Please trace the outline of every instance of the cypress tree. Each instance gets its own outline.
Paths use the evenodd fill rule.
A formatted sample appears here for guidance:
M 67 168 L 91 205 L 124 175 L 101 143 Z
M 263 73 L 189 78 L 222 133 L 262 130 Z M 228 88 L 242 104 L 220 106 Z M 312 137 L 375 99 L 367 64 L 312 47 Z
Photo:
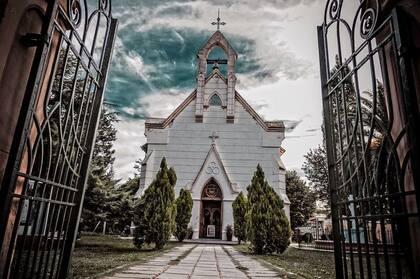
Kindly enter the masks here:
M 264 178 L 264 173 L 259 164 L 251 182 L 247 189 L 248 193 L 249 211 L 247 215 L 247 229 L 247 237 L 251 244 L 251 248 L 255 254 L 264 254 L 267 246 L 268 235 L 268 231 L 267 214 L 270 214 L 269 209 L 268 199 L 263 189 L 265 183 Z
M 145 226 L 148 222 L 146 218 L 146 200 L 147 190 L 151 188 L 151 184 L 148 189 L 147 189 L 142 197 L 136 204 L 134 210 L 134 216 L 133 220 L 135 225 L 136 225 L 133 233 L 133 242 L 135 246 L 139 249 L 141 249 L 141 248 L 146 241 L 147 226 Z
M 264 173 L 260 165 L 258 165 L 251 182 L 247 189 L 248 193 L 248 198 L 249 210 L 247 214 L 247 236 L 251 243 L 251 248 L 255 254 L 263 254 L 276 252 L 281 253 L 289 246 L 290 230 L 289 223 L 283 209 L 283 202 L 274 190 L 273 190 L 265 179 Z
M 176 175 L 174 169 L 168 169 L 166 161 L 164 157 L 161 162 L 160 169 L 157 174 L 155 179 L 147 189 L 136 207 L 135 219 L 136 227 L 134 239 L 134 243 L 138 248 L 144 243 L 149 244 L 154 242 L 156 249 L 161 249 L 169 240 L 174 228 L 174 220 L 176 212 L 174 188 L 176 181 Z
M 244 196 L 242 192 L 236 197 L 236 198 L 232 205 L 233 210 L 234 224 L 234 235 L 238 238 L 238 242 L 240 245 L 241 241 L 247 240 L 246 239 L 246 224 L 247 202 L 246 197 Z
M 133 238 L 134 244 L 139 250 L 144 243 L 150 244 L 153 241 L 150 237 L 151 234 L 149 229 L 150 227 L 149 220 L 152 213 L 151 206 L 152 201 L 153 203 L 155 189 L 153 181 L 146 190 L 140 200 L 136 203 L 134 211 L 134 221 L 136 228 L 135 227 Z
M 193 202 L 191 194 L 189 191 L 182 189 L 181 188 L 179 197 L 176 200 L 176 216 L 175 220 L 176 226 L 174 234 L 181 243 L 187 235 L 188 229 L 188 225 L 191 218 L 192 212 Z
M 290 244 L 290 238 L 291 234 L 290 225 L 285 213 L 283 209 L 284 205 L 283 201 L 275 191 L 271 187 L 267 187 L 268 193 L 269 204 L 271 205 L 271 214 L 268 222 L 271 229 L 271 233 L 269 235 L 272 248 L 268 251 L 271 252 L 283 253 Z

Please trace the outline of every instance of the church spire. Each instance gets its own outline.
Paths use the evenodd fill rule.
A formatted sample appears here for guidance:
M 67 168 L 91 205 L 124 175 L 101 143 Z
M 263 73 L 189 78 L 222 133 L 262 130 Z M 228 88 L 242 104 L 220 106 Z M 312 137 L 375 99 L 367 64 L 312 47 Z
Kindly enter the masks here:
M 205 87 L 207 75 L 207 67 L 210 63 L 214 65 L 213 70 L 217 70 L 219 64 L 227 64 L 227 73 L 226 77 L 227 85 L 227 100 L 226 113 L 227 123 L 234 123 L 235 109 L 235 86 L 236 82 L 235 67 L 236 61 L 238 56 L 236 52 L 229 43 L 221 31 L 219 27 L 227 24 L 220 19 L 220 9 L 216 21 L 211 23 L 213 25 L 217 25 L 217 29 L 207 41 L 200 49 L 197 54 L 198 62 L 197 89 L 196 98 L 196 122 L 203 122 L 204 103 Z M 208 59 L 209 53 L 216 47 L 220 48 L 226 53 L 227 59 Z

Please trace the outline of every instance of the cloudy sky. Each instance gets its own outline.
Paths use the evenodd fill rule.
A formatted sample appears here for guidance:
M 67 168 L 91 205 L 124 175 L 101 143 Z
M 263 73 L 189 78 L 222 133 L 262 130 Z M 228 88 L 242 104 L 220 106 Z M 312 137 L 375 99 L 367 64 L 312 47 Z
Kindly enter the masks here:
M 210 24 L 217 16 L 217 11 L 220 7 L 222 20 L 228 24 L 220 28 L 239 55 L 236 69 L 238 78 L 237 89 L 245 98 L 266 120 L 284 120 L 288 128 L 283 146 L 286 150 L 283 159 L 287 168 L 297 170 L 300 174 L 304 153 L 321 143 L 321 102 L 316 27 L 322 21 L 324 1 L 320 0 L 206 0 L 192 1 L 180 0 L 174 1 L 158 0 L 113 0 L 113 16 L 119 19 L 119 30 L 106 91 L 106 102 L 114 104 L 121 118 L 117 125 L 116 160 L 114 165 L 116 176 L 124 180 L 133 175 L 134 161 L 145 156 L 139 147 L 145 143 L 144 130 L 144 117 L 167 117 L 195 87 L 196 65 L 196 52 L 200 47 L 212 34 L 216 28 Z

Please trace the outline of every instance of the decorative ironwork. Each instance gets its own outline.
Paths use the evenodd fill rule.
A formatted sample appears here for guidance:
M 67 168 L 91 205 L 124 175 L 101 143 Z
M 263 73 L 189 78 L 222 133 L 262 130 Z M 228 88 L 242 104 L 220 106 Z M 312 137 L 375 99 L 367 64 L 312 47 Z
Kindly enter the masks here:
M 65 278 L 68 272 L 73 246 L 76 236 L 88 169 L 103 97 L 105 83 L 110 61 L 117 25 L 117 21 L 111 17 L 111 3 L 107 0 L 99 0 L 96 8 L 85 0 L 67 0 L 67 7 L 60 6 L 63 1 L 49 1 L 45 23 L 41 35 L 50 38 L 48 44 L 38 46 L 37 52 L 16 132 L 1 189 L 0 241 L 7 256 L 5 263 L 0 269 L 0 277 L 33 278 Z
M 226 22 L 222 22 L 220 18 L 220 9 L 218 9 L 218 16 L 216 20 L 216 22 L 212 22 L 211 24 L 213 25 L 217 25 L 217 29 L 219 32 L 220 28 L 220 25 L 224 26 L 225 24 L 226 26 Z
M 343 8 L 344 4 L 352 1 L 331 0 L 326 3 L 323 25 L 318 27 L 318 32 L 324 114 L 325 137 L 328 159 L 328 168 L 336 268 L 337 278 L 383 278 L 415 278 L 415 262 L 411 242 L 419 228 L 418 196 L 415 189 L 419 184 L 415 174 L 420 172 L 417 153 L 412 147 L 419 144 L 417 129 L 410 119 L 410 115 L 418 115 L 415 106 L 409 104 L 400 92 L 416 92 L 410 88 L 410 78 L 402 67 L 407 63 L 406 57 L 398 55 L 404 47 L 405 40 L 401 31 L 403 24 L 399 12 L 395 9 L 392 14 L 379 20 L 379 1 L 361 1 L 350 21 L 340 11 L 351 11 L 352 6 Z
M 202 198 L 204 199 L 221 200 L 222 198 L 222 194 L 220 189 L 218 185 L 214 182 L 209 182 L 204 188 L 202 194 Z
M 208 137 L 211 138 L 212 142 L 212 144 L 215 144 L 217 138 L 218 140 L 219 136 L 218 137 L 215 131 L 213 131 L 211 135 Z M 216 167 L 216 163 L 214 162 L 213 162 L 209 165 L 208 169 L 210 166 L 210 169 L 214 169 Z M 207 171 L 206 169 L 206 173 L 210 174 L 213 172 L 211 171 L 212 172 L 207 172 Z
M 213 175 L 218 175 L 220 173 L 220 169 L 219 168 L 215 162 L 211 162 L 206 169 L 206 173 L 211 175 L 215 174 Z M 218 136 L 214 136 L 213 134 L 212 140 L 212 144 L 216 143 L 215 142 L 215 139 L 219 137 Z

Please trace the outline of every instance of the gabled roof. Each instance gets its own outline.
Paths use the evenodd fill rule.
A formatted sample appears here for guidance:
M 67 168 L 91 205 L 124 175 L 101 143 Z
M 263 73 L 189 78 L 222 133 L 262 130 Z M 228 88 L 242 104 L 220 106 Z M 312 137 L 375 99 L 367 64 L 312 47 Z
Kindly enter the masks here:
M 229 51 L 233 53 L 235 57 L 236 60 L 238 56 L 236 52 L 233 48 L 229 43 L 229 42 L 226 38 L 221 31 L 217 30 L 202 46 L 199 50 L 198 53 L 200 54 L 207 51 L 214 46 L 217 46 L 222 48 L 226 48 L 225 51 L 229 52 Z
M 146 154 L 145 158 L 141 161 L 141 165 L 146 165 L 150 157 L 154 151 L 153 149 L 150 153 Z
M 145 124 L 146 129 L 150 128 L 157 129 L 163 129 L 167 127 L 192 101 L 196 98 L 196 90 L 194 90 L 167 118 L 147 118 Z
M 212 79 L 210 78 L 212 78 L 217 75 L 218 77 L 224 81 L 227 86 L 227 80 L 221 73 L 218 69 L 214 69 L 216 70 L 213 70 L 211 74 L 207 77 L 206 78 L 205 83 L 206 83 Z
M 260 125 L 264 130 L 272 132 L 284 132 L 285 128 L 283 121 L 264 121 L 261 117 L 237 91 L 235 91 L 235 98 L 245 109 Z
M 196 98 L 196 90 L 194 90 L 167 118 L 150 118 L 146 119 L 145 125 L 146 129 L 152 128 L 153 129 L 163 129 L 167 127 L 189 104 Z M 237 91 L 235 91 L 235 98 L 245 109 L 257 122 L 265 131 L 272 132 L 284 132 L 285 129 L 283 121 L 264 121 L 261 117 Z M 212 77 L 218 73 L 215 70 L 206 80 L 206 82 Z M 222 76 L 219 73 L 218 76 Z
M 235 186 L 236 185 L 232 183 L 224 166 L 215 144 L 211 144 L 210 148 L 197 174 L 192 184 L 193 188 L 197 180 L 202 174 L 205 170 L 205 166 L 208 166 L 207 162 L 208 162 L 211 155 L 212 154 L 214 154 L 216 158 L 217 163 L 216 164 L 220 167 L 221 171 L 228 181 L 228 183 L 231 189 L 232 193 L 237 193 L 238 191 Z

